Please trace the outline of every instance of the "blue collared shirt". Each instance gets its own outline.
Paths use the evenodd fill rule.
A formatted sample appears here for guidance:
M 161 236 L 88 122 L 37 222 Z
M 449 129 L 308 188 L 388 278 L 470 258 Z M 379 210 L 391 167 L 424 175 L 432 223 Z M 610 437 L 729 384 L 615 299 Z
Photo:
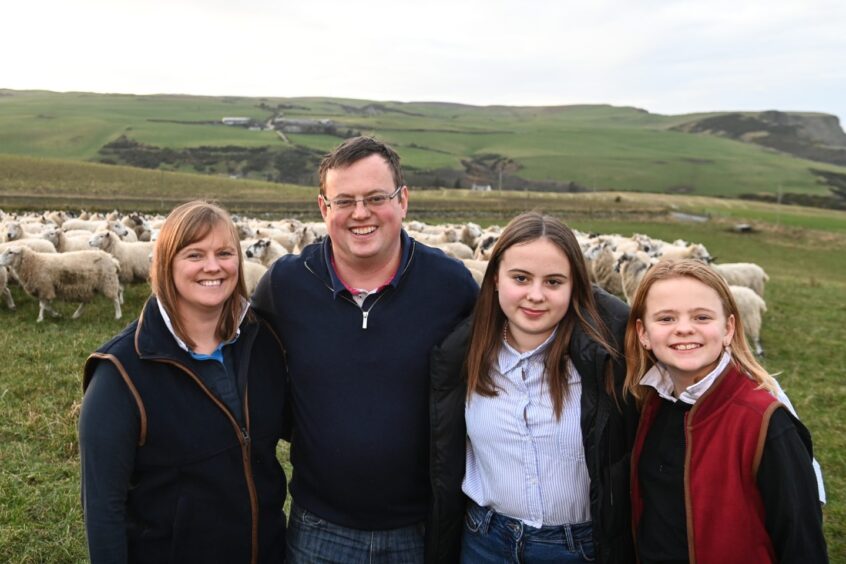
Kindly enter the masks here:
M 466 471 L 462 489 L 477 504 L 521 521 L 532 527 L 590 522 L 589 483 L 580 424 L 581 378 L 572 363 L 568 362 L 568 386 L 560 420 L 556 420 L 549 390 L 544 373 L 546 352 L 555 332 L 543 344 L 531 351 L 520 353 L 503 341 L 493 370 L 493 381 L 498 391 L 498 396 L 488 397 L 474 394 L 466 404 L 465 415 L 467 426 Z

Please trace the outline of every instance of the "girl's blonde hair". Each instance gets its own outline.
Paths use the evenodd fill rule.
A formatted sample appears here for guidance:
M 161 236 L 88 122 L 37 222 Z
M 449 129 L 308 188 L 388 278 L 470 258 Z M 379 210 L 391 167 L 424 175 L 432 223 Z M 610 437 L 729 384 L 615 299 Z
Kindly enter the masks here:
M 773 392 L 778 388 L 773 377 L 760 365 L 751 351 L 745 336 L 739 310 L 727 283 L 713 268 L 697 260 L 687 259 L 684 260 L 662 260 L 648 270 L 637 289 L 632 303 L 625 336 L 625 354 L 627 361 L 627 367 L 624 391 L 629 393 L 639 401 L 644 400 L 645 392 L 639 384 L 642 377 L 657 361 L 652 352 L 643 347 L 638 336 L 636 324 L 638 320 L 643 321 L 646 310 L 646 299 L 651 288 L 655 282 L 676 278 L 687 277 L 698 281 L 715 290 L 723 307 L 725 317 L 734 316 L 735 330 L 730 345 L 732 361 L 739 369 L 763 388 Z

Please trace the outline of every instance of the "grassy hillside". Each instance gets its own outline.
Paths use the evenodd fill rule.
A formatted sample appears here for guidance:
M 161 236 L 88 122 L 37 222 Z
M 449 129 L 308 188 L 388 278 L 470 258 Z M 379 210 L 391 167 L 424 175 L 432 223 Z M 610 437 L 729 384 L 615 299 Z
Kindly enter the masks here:
M 687 196 L 660 196 L 641 194 L 546 195 L 507 193 L 489 198 L 465 191 L 446 190 L 412 194 L 410 219 L 422 218 L 431 222 L 475 219 L 489 224 L 498 213 L 500 224 L 521 210 L 539 207 L 552 210 L 573 226 L 588 231 L 640 233 L 671 240 L 679 237 L 704 243 L 722 261 L 753 261 L 763 266 L 771 277 L 766 292 L 768 307 L 762 334 L 766 368 L 776 374 L 815 438 L 815 452 L 825 472 L 828 497 L 824 523 L 832 562 L 846 562 L 846 456 L 846 348 L 842 346 L 843 323 L 846 318 L 846 261 L 837 259 L 846 251 L 846 213 L 759 204 L 748 209 L 743 202 Z M 111 303 L 98 299 L 79 320 L 70 320 L 73 305 L 57 304 L 64 317 L 36 324 L 37 303 L 13 287 L 19 311 L 13 313 L 0 304 L 0 405 L 4 419 L 0 434 L 0 561 L 26 563 L 85 562 L 86 554 L 79 496 L 79 461 L 76 428 L 81 391 L 81 366 L 90 352 L 121 329 L 138 312 L 149 289 L 141 283 L 128 287 L 123 320 L 113 321 Z M 668 210 L 711 211 L 712 220 L 704 223 L 679 223 L 669 220 Z M 760 215 L 751 234 L 733 233 L 729 228 L 739 218 L 745 219 L 752 213 Z M 280 449 L 280 459 L 287 461 L 287 449 Z M 276 209 L 276 218 L 285 215 L 285 209 Z
M 749 193 L 829 194 L 808 169 L 814 167 L 846 174 L 846 168 L 815 163 L 737 140 L 700 133 L 685 133 L 671 128 L 716 114 L 661 116 L 634 108 L 603 106 L 520 107 L 481 107 L 442 103 L 405 103 L 319 98 L 225 98 L 190 96 L 145 96 L 11 91 L 0 89 L 0 153 L 77 160 L 96 160 L 101 147 L 123 136 L 147 146 L 183 150 L 205 146 L 267 147 L 269 152 L 262 168 L 229 162 L 225 168 L 196 166 L 196 170 L 245 172 L 249 177 L 267 178 L 292 163 L 274 165 L 277 155 L 300 148 L 295 160 L 310 174 L 316 158 L 341 142 L 341 137 L 323 134 L 289 134 L 287 143 L 273 131 L 255 131 L 219 124 L 223 116 L 245 116 L 263 123 L 274 116 L 333 120 L 342 136 L 350 131 L 376 135 L 396 146 L 417 185 L 469 186 L 472 181 L 497 185 L 502 164 L 504 187 L 520 188 L 526 182 L 536 185 L 574 182 L 584 188 L 733 196 Z M 190 171 L 190 156 L 182 155 L 183 163 L 168 168 Z M 294 181 L 309 183 L 307 176 L 298 171 Z

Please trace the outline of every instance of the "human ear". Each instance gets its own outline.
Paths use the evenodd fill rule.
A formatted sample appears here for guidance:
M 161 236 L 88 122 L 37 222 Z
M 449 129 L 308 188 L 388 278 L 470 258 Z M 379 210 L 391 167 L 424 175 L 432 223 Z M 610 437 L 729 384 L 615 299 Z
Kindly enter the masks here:
M 325 196 L 319 194 L 318 199 L 318 206 L 323 219 L 325 220 L 327 215 L 328 209 L 328 208 L 325 203 Z
M 732 341 L 735 329 L 735 318 L 733 314 L 729 315 L 726 321 L 726 334 L 723 340 L 723 346 L 726 347 L 730 345 Z
M 651 350 L 651 345 L 649 339 L 648 334 L 642 321 L 639 317 L 636 321 L 636 328 L 639 340 L 642 347 L 647 350 Z

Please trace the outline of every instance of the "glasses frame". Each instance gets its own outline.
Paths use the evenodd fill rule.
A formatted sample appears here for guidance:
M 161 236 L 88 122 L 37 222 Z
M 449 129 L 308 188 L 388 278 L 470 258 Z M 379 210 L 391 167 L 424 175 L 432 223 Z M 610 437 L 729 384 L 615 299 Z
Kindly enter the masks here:
M 351 211 L 356 209 L 359 203 L 360 203 L 370 210 L 372 204 L 367 201 L 374 197 L 382 197 L 387 196 L 386 203 L 392 199 L 399 196 L 403 186 L 399 186 L 390 194 L 383 192 L 372 194 L 359 198 L 335 198 L 331 200 L 323 195 L 321 197 L 324 204 L 328 209 L 333 210 L 333 208 L 336 212 L 343 211 Z M 346 200 L 352 200 L 353 204 L 347 207 L 338 207 L 336 203 L 337 199 Z M 382 203 L 372 207 L 376 208 L 381 207 Z

